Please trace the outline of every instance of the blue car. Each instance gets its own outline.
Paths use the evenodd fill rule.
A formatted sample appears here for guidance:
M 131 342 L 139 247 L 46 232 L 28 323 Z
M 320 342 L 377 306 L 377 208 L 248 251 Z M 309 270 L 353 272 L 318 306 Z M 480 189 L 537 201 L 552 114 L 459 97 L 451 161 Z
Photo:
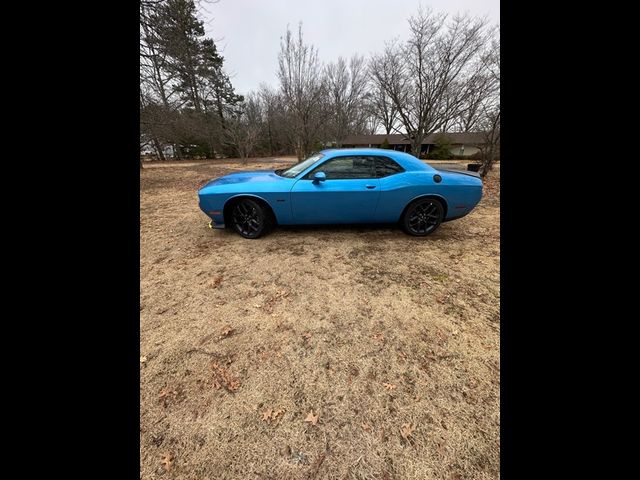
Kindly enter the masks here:
M 230 174 L 210 181 L 198 191 L 200 209 L 211 218 L 210 228 L 224 228 L 229 225 L 244 238 L 255 239 L 266 233 L 275 225 L 353 224 L 360 223 L 399 223 L 406 233 L 416 236 L 425 236 L 434 232 L 442 222 L 460 218 L 468 214 L 482 198 L 482 182 L 477 173 L 462 171 L 438 170 L 407 153 L 373 148 L 324 150 L 287 169 L 254 171 Z

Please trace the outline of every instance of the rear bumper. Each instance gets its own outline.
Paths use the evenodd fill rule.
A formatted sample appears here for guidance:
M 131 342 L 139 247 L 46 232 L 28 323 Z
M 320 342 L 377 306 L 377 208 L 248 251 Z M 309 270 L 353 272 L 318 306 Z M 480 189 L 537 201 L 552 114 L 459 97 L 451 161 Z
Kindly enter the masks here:
M 212 220 L 208 223 L 208 227 L 212 229 L 223 229 L 226 227 L 224 223 L 217 223 L 213 220 Z
M 470 210 L 468 210 L 463 213 L 460 214 L 460 213 L 455 214 L 454 216 L 448 217 L 442 220 L 442 223 L 454 220 L 459 219 L 469 214 L 470 212 Z

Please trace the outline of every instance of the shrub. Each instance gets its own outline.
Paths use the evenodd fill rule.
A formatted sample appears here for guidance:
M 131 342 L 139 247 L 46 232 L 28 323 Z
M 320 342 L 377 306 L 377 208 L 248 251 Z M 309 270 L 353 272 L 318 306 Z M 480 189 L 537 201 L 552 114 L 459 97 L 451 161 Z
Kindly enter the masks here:
M 440 160 L 450 160 L 454 158 L 454 156 L 449 149 L 450 148 L 446 148 L 439 146 L 435 146 L 433 150 L 432 150 L 427 154 L 427 158 L 431 159 Z
M 381 149 L 390 149 L 390 145 L 387 138 L 385 136 L 385 138 L 381 145 L 380 146 Z
M 433 150 L 427 154 L 428 158 L 432 159 L 441 160 L 449 160 L 454 158 L 454 156 L 451 152 L 451 147 L 452 147 L 450 139 L 444 134 L 439 134 L 435 139 L 435 144 Z

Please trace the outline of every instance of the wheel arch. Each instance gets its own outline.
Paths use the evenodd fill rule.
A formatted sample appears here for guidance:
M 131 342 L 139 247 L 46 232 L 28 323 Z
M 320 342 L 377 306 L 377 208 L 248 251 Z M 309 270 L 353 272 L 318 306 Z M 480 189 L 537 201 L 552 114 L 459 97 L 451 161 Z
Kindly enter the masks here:
M 443 196 L 436 194 L 424 194 L 413 198 L 406 204 L 402 211 L 398 221 L 401 221 L 407 210 L 411 204 L 418 200 L 426 198 L 433 198 L 439 200 L 442 204 L 444 209 L 443 216 L 443 221 L 446 219 L 448 211 L 448 205 L 446 200 Z
M 274 222 L 278 223 L 277 222 L 277 218 L 274 210 L 270 203 L 264 198 L 254 194 L 238 194 L 228 198 L 225 202 L 223 208 L 223 215 L 224 221 L 226 226 L 230 225 L 230 217 L 231 209 L 235 203 L 242 199 L 250 199 L 258 202 L 262 204 L 267 207 L 273 218 Z

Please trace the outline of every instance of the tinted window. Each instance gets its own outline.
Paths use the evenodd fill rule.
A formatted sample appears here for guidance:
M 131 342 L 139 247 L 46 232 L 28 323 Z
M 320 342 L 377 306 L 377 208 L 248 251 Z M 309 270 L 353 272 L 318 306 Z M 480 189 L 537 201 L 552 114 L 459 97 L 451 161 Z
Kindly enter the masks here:
M 347 156 L 343 157 L 339 157 L 329 160 L 316 168 L 305 177 L 311 179 L 316 172 L 321 171 L 325 173 L 327 179 L 358 179 L 375 178 L 375 163 L 373 157 L 357 156 Z
M 312 165 L 317 161 L 322 158 L 323 154 L 319 154 L 310 157 L 303 161 L 286 170 L 276 170 L 275 173 L 281 176 L 289 178 L 293 178 L 299 174 L 304 170 Z
M 404 172 L 404 169 L 394 161 L 388 158 L 384 157 L 376 157 L 376 173 L 378 178 L 384 177 L 398 173 Z

